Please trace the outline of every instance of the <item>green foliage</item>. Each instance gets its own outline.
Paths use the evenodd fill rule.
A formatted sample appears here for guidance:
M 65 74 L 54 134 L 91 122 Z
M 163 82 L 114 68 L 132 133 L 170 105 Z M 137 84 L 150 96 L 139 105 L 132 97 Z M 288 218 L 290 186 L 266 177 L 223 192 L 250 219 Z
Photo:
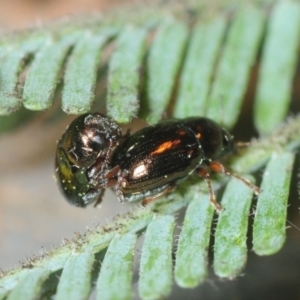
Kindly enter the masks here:
M 64 84 L 62 94 L 62 109 L 67 112 L 76 114 L 90 110 L 94 101 L 95 95 L 95 89 L 97 82 L 97 70 L 101 61 L 101 50 L 108 41 L 111 38 L 116 34 L 115 30 L 100 30 L 100 32 L 93 32 L 88 31 L 81 35 L 79 40 L 74 47 L 74 48 L 68 59 L 66 66 L 64 77 Z
M 62 273 L 60 277 L 60 283 L 56 292 L 56 300 L 61 299 L 84 299 L 88 297 L 90 291 L 89 287 L 91 283 L 92 277 L 92 270 L 94 262 L 93 252 L 88 248 L 85 252 L 79 252 L 69 257 L 64 266 Z M 81 270 L 75 274 L 74 270 Z
M 145 54 L 145 46 L 147 34 L 146 29 L 125 28 L 120 34 L 116 42 L 116 48 L 109 63 L 108 93 L 107 100 L 107 105 L 110 116 L 120 122 L 127 123 L 131 121 L 131 119 L 137 115 L 139 108 L 138 94 L 139 74 L 139 69 L 142 65 L 142 61 Z
M 206 111 L 207 96 L 209 92 L 211 78 L 214 71 L 214 67 L 217 59 L 217 55 L 227 26 L 227 22 L 224 16 L 220 16 L 217 18 L 199 21 L 192 30 L 188 47 L 181 74 L 181 78 L 179 84 L 178 98 L 174 106 L 174 116 L 180 118 L 190 115 L 194 115 L 197 112 L 202 112 Z
M 258 197 L 254 214 L 253 251 L 259 255 L 270 255 L 280 250 L 285 240 L 285 222 L 295 149 L 300 146 L 300 116 L 273 130 L 285 119 L 291 99 L 292 83 L 298 57 L 300 3 L 292 1 L 277 1 L 250 5 L 232 4 L 219 9 L 207 5 L 199 6 L 192 4 L 179 5 L 171 2 L 168 6 L 112 13 L 102 19 L 92 18 L 83 22 L 77 21 L 15 34 L 13 38 L 3 37 L 0 47 L 0 114 L 6 116 L 23 107 L 33 110 L 43 110 L 52 106 L 62 81 L 62 108 L 65 112 L 77 114 L 91 110 L 95 102 L 105 101 L 107 113 L 121 123 L 126 123 L 140 115 L 151 123 L 157 122 L 169 110 L 178 118 L 193 115 L 207 115 L 231 128 L 239 117 L 254 65 L 259 68 L 254 114 L 255 124 L 264 137 L 253 142 L 230 160 L 229 167 L 239 174 L 263 170 L 262 191 Z M 172 264 L 174 264 L 174 280 L 180 286 L 186 288 L 195 287 L 204 281 L 208 273 L 209 260 L 208 255 L 214 211 L 210 204 L 205 183 L 192 177 L 178 187 L 176 191 L 160 201 L 117 218 L 105 226 L 97 227 L 83 235 L 78 235 L 61 247 L 29 260 L 18 268 L 5 272 L 0 279 L 0 299 L 38 299 L 55 294 L 56 299 L 87 299 L 95 285 L 97 299 L 132 299 L 133 265 L 137 236 L 146 229 L 139 270 L 138 292 L 141 299 L 160 299 L 169 296 L 172 283 Z M 231 279 L 239 275 L 247 261 L 246 241 L 249 215 L 251 211 L 252 189 L 233 178 L 226 187 L 220 204 L 226 209 L 219 214 L 215 231 L 213 269 L 218 276 Z M 186 205 L 187 207 L 174 258 L 172 254 L 175 224 L 174 213 Z M 213 181 L 214 190 L 227 183 L 224 177 Z M 104 82 L 107 86 L 107 92 L 97 93 L 97 86 Z M 0 131 L 4 130 L 6 117 L 0 119 Z
M 253 231 L 253 250 L 260 255 L 267 255 L 275 253 L 282 247 L 286 237 L 285 222 L 286 224 L 287 204 L 288 196 L 290 188 L 291 175 L 294 159 L 294 154 L 288 152 L 284 153 L 273 153 L 273 154 L 265 169 L 261 186 L 262 192 L 259 196 L 256 210 L 256 214 Z
M 245 266 L 247 257 L 247 250 L 246 243 L 248 224 L 248 216 L 253 196 L 253 191 L 240 181 L 233 178 L 227 186 L 221 202 L 224 211 L 219 217 L 216 229 L 215 236 L 214 259 L 214 271 L 218 276 L 228 278 L 235 278 Z
M 179 286 L 190 288 L 194 287 L 205 280 L 208 270 L 208 250 L 209 245 L 213 215 L 213 209 L 209 202 L 209 196 L 198 194 L 193 197 L 187 209 L 183 225 L 178 243 L 178 249 L 176 255 L 175 275 L 175 279 Z
M 259 78 L 255 106 L 255 122 L 258 129 L 264 133 L 270 132 L 286 115 L 288 111 L 292 81 L 296 69 L 298 57 L 298 53 L 300 42 L 300 7 L 298 2 L 282 1 L 275 6 L 271 14 L 269 23 L 267 25 L 267 34 L 262 56 L 262 64 L 259 73 Z
M 188 33 L 187 26 L 181 22 L 168 21 L 161 24 L 158 29 L 152 44 L 147 62 L 147 80 L 147 105 L 145 109 L 147 113 L 147 121 L 152 124 L 160 120 L 165 111 L 172 94 L 181 60 Z
M 97 295 L 98 299 L 116 299 L 120 298 L 120 291 L 121 291 L 123 299 L 132 299 L 132 277 L 133 259 L 136 241 L 137 237 L 134 233 L 128 233 L 121 236 L 116 236 L 111 242 L 109 246 L 101 267 L 101 270 L 97 282 Z
M 264 20 L 264 16 L 260 10 L 247 7 L 243 10 L 237 12 L 232 21 L 228 30 L 226 39 L 224 43 L 221 47 L 222 54 L 217 65 L 216 70 L 215 79 L 212 84 L 210 93 L 207 100 L 207 116 L 219 122 L 221 122 L 228 127 L 232 127 L 235 123 L 240 113 L 242 103 L 246 90 L 252 66 L 256 58 L 260 40 L 263 30 Z
M 171 292 L 172 278 L 172 258 L 173 232 L 175 224 L 175 219 L 171 216 L 155 216 L 147 228 L 141 257 L 140 266 L 139 295 L 144 299 L 160 299 L 166 297 Z

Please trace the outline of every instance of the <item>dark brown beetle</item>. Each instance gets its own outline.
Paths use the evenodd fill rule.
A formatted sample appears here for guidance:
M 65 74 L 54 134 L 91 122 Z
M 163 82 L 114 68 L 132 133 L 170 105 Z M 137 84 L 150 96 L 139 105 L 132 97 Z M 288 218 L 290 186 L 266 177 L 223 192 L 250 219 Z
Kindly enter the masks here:
M 229 132 L 210 119 L 201 117 L 192 117 L 184 119 L 170 119 L 142 129 L 131 135 L 128 133 L 123 137 L 117 124 L 110 119 L 98 113 L 83 115 L 74 120 L 59 142 L 56 155 L 56 171 L 61 189 L 70 203 L 83 207 L 92 202 L 100 203 L 105 189 L 111 186 L 116 192 L 119 201 L 141 201 L 145 205 L 176 187 L 177 183 L 195 172 L 206 181 L 209 189 L 211 203 L 219 212 L 222 208 L 216 201 L 211 185 L 209 171 L 211 170 L 235 177 L 241 180 L 258 194 L 260 189 L 244 178 L 228 171 L 218 160 L 227 154 L 231 153 L 235 150 L 233 138 Z
M 230 173 L 218 160 L 227 154 L 231 153 L 235 150 L 233 138 L 226 130 L 210 119 L 201 117 L 192 117 L 181 120 L 177 119 L 166 120 L 155 125 L 144 128 L 124 140 L 114 151 L 111 160 L 111 164 L 112 170 L 106 175 L 111 181 L 110 185 L 116 180 L 113 186 L 120 201 L 135 201 L 140 200 L 144 205 L 166 193 L 174 189 L 178 182 L 194 172 L 206 180 L 208 185 L 211 203 L 220 212 L 221 206 L 216 202 L 214 193 L 211 186 L 208 169 L 235 177 L 241 180 L 251 188 L 258 194 L 260 190 L 247 180 L 237 175 Z

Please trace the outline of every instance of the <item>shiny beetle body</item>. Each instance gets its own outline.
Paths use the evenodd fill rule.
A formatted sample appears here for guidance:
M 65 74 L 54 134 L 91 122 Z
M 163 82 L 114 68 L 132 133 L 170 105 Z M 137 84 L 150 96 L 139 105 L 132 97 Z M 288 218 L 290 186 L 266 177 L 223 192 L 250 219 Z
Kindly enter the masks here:
M 145 203 L 149 200 L 156 198 L 174 188 L 179 180 L 183 179 L 199 168 L 207 166 L 213 161 L 218 159 L 234 150 L 233 138 L 228 132 L 213 121 L 209 119 L 201 117 L 192 117 L 181 120 L 177 119 L 168 120 L 142 129 L 129 137 L 114 150 L 111 160 L 111 167 L 119 169 L 118 178 L 118 183 L 114 186 L 120 201 L 132 201 L 141 200 Z
M 66 130 L 58 143 L 55 160 L 56 170 L 56 175 L 59 187 L 66 198 L 70 203 L 77 206 L 84 207 L 88 204 L 95 201 L 100 202 L 104 189 L 98 187 L 99 183 L 103 182 L 103 177 L 106 170 L 110 168 L 110 156 L 115 146 L 117 146 L 122 136 L 121 130 L 117 124 L 109 118 L 99 113 L 85 114 L 80 116 L 73 121 Z
M 174 189 L 179 181 L 184 179 L 194 172 L 206 181 L 210 196 L 210 201 L 217 211 L 221 211 L 222 207 L 216 202 L 215 195 L 211 186 L 209 170 L 225 174 L 240 179 L 257 194 L 261 190 L 246 179 L 227 170 L 218 160 L 225 155 L 233 152 L 235 148 L 233 138 L 226 130 L 210 119 L 202 117 L 191 117 L 183 119 L 170 119 L 142 129 L 132 135 L 128 133 L 123 136 L 119 127 L 115 122 L 101 114 L 95 113 L 80 116 L 72 122 L 63 135 L 58 144 L 56 155 L 56 172 L 60 189 L 70 203 L 77 206 L 84 207 L 92 202 L 100 203 L 105 189 L 111 187 L 115 190 L 119 201 L 142 201 L 142 205 L 146 205 L 153 200 Z

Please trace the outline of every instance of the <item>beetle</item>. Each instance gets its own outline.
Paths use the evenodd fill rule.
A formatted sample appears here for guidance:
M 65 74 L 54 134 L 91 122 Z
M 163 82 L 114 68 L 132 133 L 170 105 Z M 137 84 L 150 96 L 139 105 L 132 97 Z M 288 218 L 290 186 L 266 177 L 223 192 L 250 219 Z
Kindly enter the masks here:
M 163 121 L 153 126 L 146 127 L 131 135 L 127 132 L 123 137 L 120 127 L 112 120 L 99 113 L 83 115 L 74 120 L 64 133 L 58 144 L 56 155 L 56 172 L 61 190 L 71 204 L 83 207 L 93 202 L 100 203 L 106 188 L 113 187 L 120 202 L 129 201 L 140 201 L 144 205 L 175 189 L 179 182 L 195 172 L 207 182 L 210 197 L 210 201 L 217 211 L 221 211 L 222 207 L 217 203 L 211 184 L 209 169 L 218 172 L 238 178 L 255 191 L 255 195 L 260 192 L 259 188 L 243 177 L 232 173 L 218 161 L 226 155 L 234 152 L 235 148 L 233 136 L 225 129 L 212 120 L 204 117 L 191 117 L 183 119 L 171 119 Z
M 114 148 L 118 145 L 122 137 L 122 133 L 120 127 L 111 119 L 100 113 L 94 113 L 92 114 L 84 114 L 78 117 L 69 125 L 59 141 L 57 147 L 55 161 L 55 168 L 57 181 L 60 189 L 68 201 L 72 204 L 80 207 L 84 207 L 88 204 L 96 201 L 96 204 L 100 203 L 105 187 L 99 188 L 100 183 L 104 181 L 104 176 L 107 169 L 110 169 L 110 157 Z
M 232 173 L 221 164 L 218 160 L 224 156 L 234 152 L 235 148 L 233 136 L 225 129 L 212 120 L 202 117 L 190 117 L 183 119 L 170 119 L 142 129 L 125 139 L 113 152 L 111 159 L 111 164 L 112 170 L 105 175 L 111 182 L 108 186 L 112 184 L 120 201 L 142 201 L 143 206 L 164 194 L 171 191 L 176 187 L 177 183 L 195 172 L 206 181 L 210 195 L 210 201 L 217 211 L 221 211 L 222 207 L 216 202 L 215 195 L 212 189 L 210 178 L 209 169 L 238 178 L 251 188 L 258 194 L 260 189 L 246 179 L 238 175 Z

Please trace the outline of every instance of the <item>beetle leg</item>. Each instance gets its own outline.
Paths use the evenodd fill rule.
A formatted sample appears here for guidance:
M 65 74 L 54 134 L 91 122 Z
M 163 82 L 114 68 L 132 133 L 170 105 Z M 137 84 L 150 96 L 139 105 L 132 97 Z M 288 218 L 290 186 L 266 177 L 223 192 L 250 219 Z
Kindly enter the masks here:
M 128 184 L 126 177 L 128 174 L 129 173 L 125 170 L 121 171 L 120 167 L 118 165 L 116 166 L 108 173 L 112 176 L 117 176 L 117 179 L 115 179 L 115 183 L 113 187 L 116 192 L 119 202 L 124 202 L 124 195 L 122 190 L 124 187 L 125 189 Z
M 260 191 L 261 192 L 260 188 L 255 185 L 245 178 L 236 174 L 232 173 L 220 163 L 216 161 L 214 161 L 210 163 L 210 167 L 213 171 L 227 175 L 235 178 L 242 181 L 245 184 L 254 191 L 255 195 L 259 195 Z
M 94 207 L 99 207 L 102 201 L 103 196 L 105 191 L 106 190 L 102 189 L 94 205 Z
M 217 212 L 221 212 L 223 209 L 221 205 L 216 201 L 216 197 L 214 192 L 212 188 L 210 177 L 210 175 L 207 171 L 207 170 L 203 168 L 199 168 L 195 171 L 197 171 L 198 175 L 204 179 L 208 187 L 210 197 L 210 201 L 213 206 L 216 210 Z
M 124 195 L 122 189 L 126 187 L 128 185 L 128 181 L 121 175 L 119 175 L 117 180 L 113 188 L 115 189 L 117 197 L 118 197 L 119 202 L 124 202 Z
M 112 151 L 116 145 L 116 142 L 114 142 L 110 141 L 107 152 L 102 155 L 101 151 L 96 160 L 93 164 L 89 171 L 89 175 L 95 182 L 99 182 L 103 181 L 107 178 L 107 174 L 109 174 L 117 167 L 115 167 L 105 174 L 106 169 L 108 169 L 109 164 L 112 152 Z
M 104 175 L 104 178 L 103 178 L 96 184 L 94 186 L 95 189 L 103 189 L 114 186 L 115 185 L 118 183 L 118 180 L 116 176 L 117 176 L 120 171 L 120 170 L 119 166 L 116 166 L 113 168 Z M 100 202 L 98 201 L 97 201 L 96 205 Z
M 110 140 L 108 149 L 106 153 L 105 159 L 102 165 L 101 171 L 103 171 L 103 167 L 104 168 L 109 165 L 111 155 L 112 153 L 113 148 L 116 146 L 116 142 L 111 141 Z
M 107 179 L 111 179 L 111 178 L 116 176 L 119 175 L 119 174 L 121 170 L 119 165 L 118 165 L 114 167 L 105 174 L 105 178 Z
M 116 195 L 120 203 L 124 202 L 124 195 L 120 187 L 118 186 L 120 185 L 116 185 L 115 187 Z
M 94 205 L 94 207 L 98 206 L 102 201 L 102 198 L 104 194 L 105 190 L 101 187 L 90 187 L 86 193 L 86 194 L 82 196 L 83 203 L 83 207 L 84 207 L 93 202 L 96 201 L 96 202 Z
M 164 195 L 172 191 L 176 188 L 176 185 L 174 184 L 169 185 L 165 190 L 164 189 L 161 193 L 154 195 L 156 196 L 146 198 L 141 201 L 141 205 L 144 206 L 148 205 L 149 203 L 153 202 L 158 198 L 159 198 Z

